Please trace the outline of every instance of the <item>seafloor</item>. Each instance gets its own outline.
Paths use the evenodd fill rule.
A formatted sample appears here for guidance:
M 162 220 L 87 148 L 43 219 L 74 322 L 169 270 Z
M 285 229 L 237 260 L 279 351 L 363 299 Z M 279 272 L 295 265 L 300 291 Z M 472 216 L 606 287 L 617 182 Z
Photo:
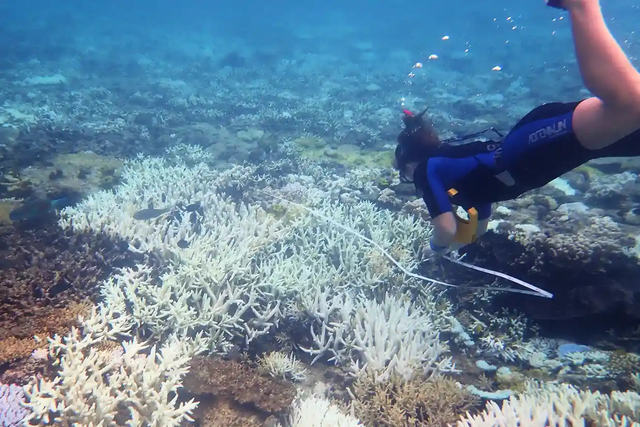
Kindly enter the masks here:
M 381 56 L 375 45 L 362 40 L 342 46 L 341 54 L 312 47 L 309 37 L 299 33 L 298 50 L 248 49 L 230 45 L 215 52 L 182 52 L 162 57 L 87 49 L 31 53 L 19 44 L 2 59 L 0 123 L 0 406 L 3 425 L 43 425 L 354 426 L 633 425 L 640 420 L 640 281 L 640 163 L 622 159 L 591 162 L 541 189 L 496 207 L 490 233 L 462 252 L 464 262 L 512 275 L 554 294 L 552 299 L 507 292 L 514 284 L 444 260 L 423 257 L 431 228 L 424 204 L 390 167 L 394 140 L 400 126 L 400 97 L 411 108 L 426 106 L 444 138 L 494 126 L 505 131 L 532 107 L 558 98 L 557 87 L 563 87 L 561 101 L 584 97 L 575 73 L 562 71 L 571 61 L 548 61 L 541 67 L 493 68 L 467 51 L 415 59 L 406 51 Z M 67 197 L 80 201 L 61 210 L 49 202 Z M 13 220 L 9 214 L 22 206 L 33 207 L 26 216 Z M 389 73 L 390 64 L 408 64 L 400 73 Z M 450 287 L 421 278 L 417 274 L 459 287 Z M 416 60 L 424 61 L 424 68 L 411 69 Z

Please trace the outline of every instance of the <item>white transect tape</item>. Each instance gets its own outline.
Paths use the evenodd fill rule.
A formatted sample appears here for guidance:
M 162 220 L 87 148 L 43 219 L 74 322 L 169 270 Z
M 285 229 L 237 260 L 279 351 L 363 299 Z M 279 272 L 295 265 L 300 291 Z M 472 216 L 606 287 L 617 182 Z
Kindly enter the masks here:
M 343 225 L 319 212 L 301 204 L 291 201 L 281 196 L 263 191 L 263 193 L 301 208 L 318 217 L 350 233 L 375 247 L 405 274 L 411 277 L 447 287 L 470 289 L 479 289 L 510 292 L 530 295 L 547 298 L 553 298 L 553 294 L 550 293 L 521 280 L 499 272 L 471 265 L 455 259 L 445 256 L 446 259 L 464 267 L 505 279 L 529 289 L 529 291 L 509 288 L 487 287 L 471 287 L 455 285 L 413 273 L 408 270 L 397 261 L 379 244 L 347 226 Z
M 536 294 L 542 297 L 549 298 L 553 298 L 553 294 L 521 280 L 503 273 L 488 269 L 472 265 L 450 257 L 448 255 L 443 257 L 447 259 L 452 262 L 465 267 L 471 269 L 495 276 L 501 278 L 505 279 L 522 286 L 531 290 Z

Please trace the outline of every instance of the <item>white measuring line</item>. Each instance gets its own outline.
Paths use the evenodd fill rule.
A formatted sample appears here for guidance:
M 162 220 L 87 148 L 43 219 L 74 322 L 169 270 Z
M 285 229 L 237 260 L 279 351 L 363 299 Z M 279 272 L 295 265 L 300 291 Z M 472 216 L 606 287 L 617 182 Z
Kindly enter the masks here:
M 270 193 L 260 190 L 263 193 L 301 208 L 318 217 L 352 234 L 377 248 L 382 254 L 407 275 L 411 277 L 448 287 L 468 289 L 479 289 L 501 291 L 524 294 L 547 298 L 553 298 L 553 294 L 521 280 L 503 273 L 472 265 L 452 258 L 448 256 L 443 257 L 448 260 L 464 267 L 502 278 L 529 289 L 528 291 L 524 290 L 509 288 L 502 288 L 485 286 L 481 287 L 473 287 L 454 285 L 424 276 L 413 273 L 408 270 L 391 256 L 382 246 L 351 228 L 339 223 L 323 214 L 299 203 L 294 202 L 275 194 Z

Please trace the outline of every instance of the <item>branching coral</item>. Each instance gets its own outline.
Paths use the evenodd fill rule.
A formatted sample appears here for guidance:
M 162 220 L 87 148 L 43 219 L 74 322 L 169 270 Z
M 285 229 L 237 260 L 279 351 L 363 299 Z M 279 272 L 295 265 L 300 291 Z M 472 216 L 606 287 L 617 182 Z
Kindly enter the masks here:
M 288 355 L 281 352 L 274 351 L 259 359 L 258 362 L 259 368 L 261 372 L 267 373 L 272 376 L 295 381 L 301 381 L 306 378 L 305 373 L 306 369 L 302 367 L 300 361 L 296 359 L 293 353 Z
M 613 392 L 609 395 L 604 395 L 598 392 L 582 391 L 568 384 L 561 384 L 529 382 L 527 386 L 527 390 L 519 396 L 513 396 L 503 402 L 502 407 L 493 401 L 487 402 L 485 411 L 476 415 L 465 415 L 457 423 L 457 427 L 504 427 L 545 426 L 558 427 L 570 425 L 574 427 L 588 425 L 638 427 L 640 416 L 640 395 L 633 392 Z
M 428 379 L 420 377 L 407 381 L 395 374 L 385 381 L 380 381 L 370 373 L 364 373 L 357 378 L 352 391 L 355 414 L 359 416 L 367 426 L 386 427 L 437 427 L 449 425 L 457 420 L 460 414 L 470 410 L 479 403 L 478 399 L 454 381 L 443 377 L 439 377 Z
M 71 234 L 59 229 L 55 222 L 47 221 L 34 228 L 22 228 L 11 226 L 0 226 L 0 238 L 5 244 L 0 249 L 0 282 L 4 284 L 0 288 L 0 299 L 4 302 L 0 306 L 0 339 L 10 336 L 29 338 L 51 325 L 50 316 L 60 318 L 61 313 L 56 310 L 69 306 L 71 303 L 93 299 L 97 296 L 99 283 L 105 278 L 114 264 L 122 264 L 127 258 L 132 259 L 137 257 L 101 233 L 91 234 Z
M 436 324 L 437 312 L 429 310 L 433 305 L 423 308 L 406 298 L 398 298 L 388 295 L 379 303 L 373 300 L 361 299 L 354 301 L 344 294 L 341 305 L 336 299 L 332 304 L 328 304 L 324 295 L 325 301 L 317 306 L 326 310 L 313 314 L 318 323 L 317 332 L 312 327 L 313 347 L 305 350 L 318 358 L 326 353 L 330 353 L 337 364 L 349 363 L 352 373 L 358 374 L 365 370 L 373 371 L 381 380 L 397 374 L 407 380 L 422 373 L 432 375 L 454 369 L 449 358 L 442 357 L 448 348 L 440 341 Z
M 20 426 L 28 411 L 21 405 L 24 403 L 24 393 L 22 387 L 12 384 L 0 384 L 0 426 L 5 427 L 16 427 Z
M 336 427 L 365 427 L 359 420 L 351 415 L 344 413 L 339 406 L 320 396 L 311 395 L 309 396 L 299 396 L 293 404 L 285 427 L 323 427 L 327 426 Z
M 25 387 L 26 407 L 30 412 L 26 419 L 28 425 L 91 425 L 116 426 L 125 424 L 161 427 L 178 426 L 182 420 L 190 420 L 190 414 L 197 404 L 194 400 L 178 404 L 176 393 L 187 370 L 187 365 L 195 346 L 191 348 L 175 339 L 170 339 L 157 352 L 155 345 L 146 352 L 147 346 L 136 339 L 122 343 L 122 351 L 100 350 L 98 345 L 128 333 L 131 325 L 130 319 L 123 316 L 116 318 L 108 309 L 100 308 L 83 322 L 82 332 L 74 327 L 66 337 L 56 336 L 50 340 L 49 354 L 59 367 L 57 377 L 52 381 L 40 378 Z
M 63 227 L 79 230 L 100 230 L 129 241 L 131 251 L 153 253 L 162 259 L 165 269 L 157 274 L 147 265 L 123 269 L 105 284 L 102 292 L 107 304 L 118 306 L 134 319 L 135 326 L 160 337 L 172 332 L 183 338 L 201 332 L 212 352 L 225 352 L 232 341 L 241 338 L 247 343 L 274 330 L 285 317 L 309 317 L 316 323 L 313 334 L 324 334 L 325 322 L 340 321 L 332 333 L 338 362 L 350 364 L 357 370 L 365 364 L 374 365 L 382 371 L 390 367 L 410 376 L 413 369 L 420 364 L 433 371 L 447 364 L 440 357 L 446 347 L 439 342 L 438 315 L 431 302 L 413 310 L 404 292 L 420 283 L 408 278 L 374 248 L 342 229 L 302 211 L 284 220 L 277 219 L 255 204 L 240 203 L 225 195 L 221 189 L 240 186 L 256 180 L 253 168 L 235 167 L 223 172 L 212 169 L 203 162 L 189 167 L 178 159 L 141 158 L 125 165 L 122 172 L 123 182 L 115 191 L 93 194 L 78 206 L 66 209 L 60 222 Z M 313 208 L 328 218 L 369 237 L 411 270 L 418 266 L 417 258 L 431 230 L 413 218 L 382 211 L 369 202 L 350 204 L 317 201 Z M 192 215 L 183 212 L 145 222 L 133 219 L 133 213 L 150 205 L 159 208 L 198 203 L 202 209 Z M 372 334 L 395 334 L 393 344 L 389 346 Z M 247 190 L 245 195 L 270 201 L 269 193 Z M 324 342 L 316 342 L 313 354 L 320 355 L 329 349 Z M 346 306 L 359 311 L 358 323 L 352 323 Z M 432 288 L 423 287 L 424 294 L 433 295 Z M 346 298 L 354 298 L 358 305 L 349 305 Z M 342 320 L 334 311 L 341 305 Z M 374 301 L 377 296 L 383 301 L 379 304 Z

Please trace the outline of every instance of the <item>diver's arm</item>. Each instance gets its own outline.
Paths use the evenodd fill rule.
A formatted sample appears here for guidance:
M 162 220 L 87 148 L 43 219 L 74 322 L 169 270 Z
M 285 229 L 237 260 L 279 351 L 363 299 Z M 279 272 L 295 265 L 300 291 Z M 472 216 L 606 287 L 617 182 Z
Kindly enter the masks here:
M 479 238 L 484 234 L 486 233 L 488 228 L 489 218 L 481 220 L 478 221 L 477 235 L 477 238 Z
M 453 244 L 457 229 L 456 219 L 452 212 L 445 212 L 432 219 L 433 231 L 430 243 L 431 243 L 431 247 L 434 251 L 439 252 L 439 250 L 449 250 L 450 246 Z
M 446 164 L 447 159 L 443 158 L 431 158 L 427 163 L 426 168 L 427 174 L 426 185 L 421 189 L 424 201 L 430 213 L 432 220 L 433 232 L 430 241 L 430 247 L 434 252 L 439 253 L 449 252 L 449 246 L 453 243 L 457 229 L 457 225 L 447 188 L 440 176 L 439 170 L 451 166 Z

